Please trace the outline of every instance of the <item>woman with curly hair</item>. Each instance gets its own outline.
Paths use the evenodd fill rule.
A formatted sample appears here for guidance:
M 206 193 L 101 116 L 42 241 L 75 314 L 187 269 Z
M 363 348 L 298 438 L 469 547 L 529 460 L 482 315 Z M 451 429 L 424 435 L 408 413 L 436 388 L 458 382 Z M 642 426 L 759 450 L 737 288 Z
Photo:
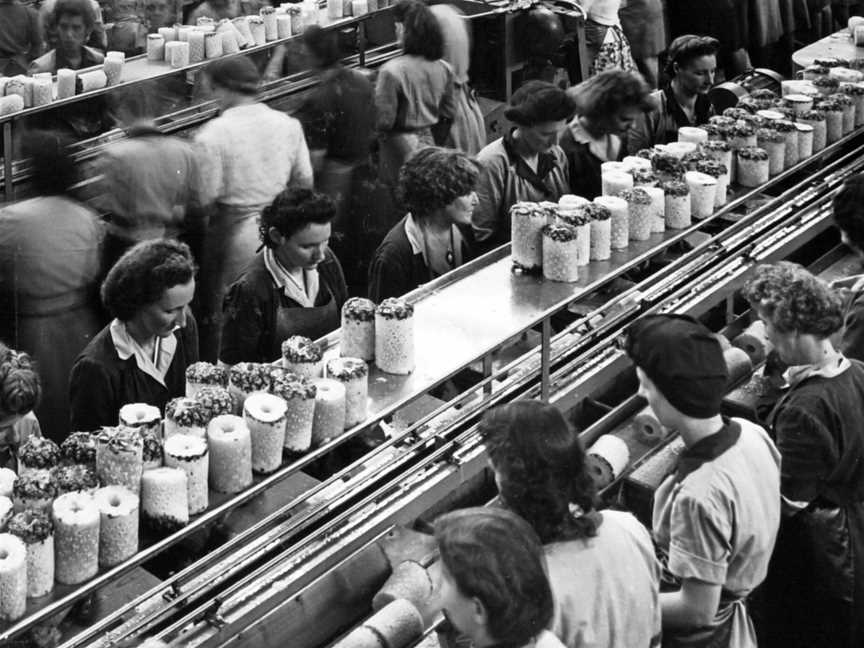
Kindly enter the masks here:
M 379 69 L 375 92 L 378 131 L 380 135 L 379 170 L 382 181 L 395 189 L 400 169 L 411 154 L 422 146 L 445 143 L 455 114 L 454 75 L 452 69 L 443 59 L 444 51 L 443 35 L 435 16 L 425 4 L 418 0 L 401 0 L 392 7 L 397 39 L 404 53 L 389 61 Z
M 75 431 L 93 431 L 103 426 L 116 425 L 120 409 L 124 404 L 140 402 L 163 408 L 167 400 L 185 394 L 185 369 L 198 360 L 198 339 L 196 323 L 188 308 L 194 294 L 196 268 L 187 245 L 171 240 L 152 240 L 137 244 L 125 253 L 110 270 L 101 287 L 101 296 L 104 305 L 114 319 L 95 336 L 75 361 L 70 377 L 71 429 Z
M 392 228 L 376 251 L 370 266 L 369 296 L 376 303 L 385 298 L 400 296 L 461 265 L 470 254 L 459 228 L 469 226 L 473 210 L 477 202 L 475 188 L 481 168 L 476 161 L 457 151 L 435 147 L 427 147 L 419 151 L 407 161 L 400 173 L 400 199 L 408 214 Z
M 279 357 L 281 342 L 292 335 L 303 335 L 314 340 L 340 327 L 341 308 L 347 297 L 347 288 L 340 263 L 328 246 L 331 233 L 331 224 L 336 214 L 334 203 L 328 196 L 303 188 L 283 190 L 262 213 L 258 232 L 264 248 L 252 261 L 237 281 L 230 286 L 224 302 L 223 321 L 219 359 L 226 364 L 241 362 L 270 362 Z
M 621 160 L 626 152 L 626 135 L 640 115 L 651 107 L 650 88 L 638 72 L 609 69 L 568 90 L 576 105 L 575 117 L 570 121 L 561 139 L 561 146 L 566 154 L 569 164 L 569 180 L 572 193 L 591 199 L 601 195 L 601 166 L 603 162 Z
M 485 441 L 503 504 L 526 520 L 544 542 L 549 576 L 555 600 L 555 613 L 550 627 L 568 648 L 587 646 L 659 646 L 661 623 L 659 600 L 660 570 L 648 531 L 629 513 L 595 509 L 595 487 L 586 467 L 586 455 L 580 440 L 557 408 L 536 400 L 522 400 L 489 410 L 480 424 L 480 431 Z
M 827 284 L 796 264 L 783 262 L 759 266 L 742 293 L 761 320 L 782 361 L 790 366 L 785 375 L 789 388 L 777 403 L 769 419 L 781 456 L 781 487 L 784 515 L 767 583 L 766 601 L 778 603 L 768 611 L 768 631 L 776 636 L 774 646 L 864 646 L 864 622 L 860 613 L 864 600 L 864 386 L 864 364 L 846 358 L 830 341 L 843 325 L 843 301 Z
M 42 392 L 40 379 L 28 354 L 16 351 L 0 343 L 0 467 L 6 467 L 17 471 L 17 448 L 31 436 L 41 436 L 40 425 L 33 412 L 39 403 Z

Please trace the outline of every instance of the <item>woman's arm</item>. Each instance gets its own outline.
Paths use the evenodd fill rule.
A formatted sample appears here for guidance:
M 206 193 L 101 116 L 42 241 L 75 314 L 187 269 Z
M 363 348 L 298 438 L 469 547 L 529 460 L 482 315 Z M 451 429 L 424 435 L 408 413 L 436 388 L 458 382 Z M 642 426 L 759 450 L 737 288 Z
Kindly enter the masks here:
M 395 124 L 396 117 L 398 106 L 398 82 L 386 65 L 379 70 L 375 91 L 375 103 L 377 115 L 377 127 L 379 131 L 386 132 L 392 130 Z
M 70 377 L 70 406 L 72 431 L 95 431 L 106 425 L 116 425 L 120 406 L 118 399 L 106 369 L 99 361 L 86 357 L 82 357 L 77 360 L 72 369 Z

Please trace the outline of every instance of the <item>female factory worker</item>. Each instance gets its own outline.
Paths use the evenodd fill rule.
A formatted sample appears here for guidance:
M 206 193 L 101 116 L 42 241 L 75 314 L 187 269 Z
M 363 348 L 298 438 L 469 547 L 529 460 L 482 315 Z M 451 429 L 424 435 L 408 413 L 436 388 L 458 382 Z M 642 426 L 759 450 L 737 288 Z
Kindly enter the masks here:
M 0 468 L 9 468 L 17 471 L 17 448 L 32 435 L 40 436 L 40 426 L 32 411 L 38 405 L 42 391 L 39 377 L 28 354 L 16 351 L 0 343 Z
M 716 57 L 720 44 L 716 39 L 704 36 L 684 35 L 675 39 L 669 47 L 666 73 L 670 80 L 664 88 L 651 94 L 652 109 L 641 114 L 628 135 L 628 152 L 633 153 L 645 147 L 677 141 L 678 128 L 705 124 L 714 111 L 707 92 L 713 87 L 717 64 Z
M 576 433 L 570 429 L 562 414 L 554 407 L 535 400 L 524 400 L 495 408 L 486 414 L 479 427 L 489 453 L 503 504 L 530 523 L 544 544 L 550 581 L 556 604 L 551 630 L 570 648 L 586 646 L 659 646 L 661 625 L 659 599 L 660 570 L 648 532 L 632 515 L 623 512 L 594 510 L 595 486 L 586 466 L 584 449 Z
M 834 221 L 841 233 L 841 241 L 847 245 L 860 260 L 864 260 L 864 173 L 848 179 L 833 200 L 833 213 Z M 845 299 L 844 322 L 839 348 L 847 358 L 864 361 L 864 273 L 836 281 L 834 287 L 841 290 Z
M 653 534 L 669 577 L 677 583 L 673 591 L 660 593 L 664 645 L 735 648 L 756 646 L 756 635 L 746 607 L 747 595 L 764 580 L 780 522 L 780 455 L 763 429 L 745 420 L 721 418 L 720 409 L 728 375 L 720 344 L 708 329 L 688 316 L 660 315 L 643 317 L 628 329 L 627 353 L 635 364 L 642 394 L 663 427 L 678 430 L 685 445 L 675 472 L 664 480 L 654 495 Z
M 400 173 L 399 191 L 402 204 L 408 213 L 387 235 L 375 253 L 370 269 L 369 297 L 377 303 L 385 298 L 400 296 L 462 264 L 468 256 L 468 250 L 458 226 L 470 226 L 471 215 L 477 200 L 475 189 L 480 170 L 478 163 L 460 152 L 436 147 L 427 147 L 419 151 L 406 162 Z
M 509 208 L 515 203 L 521 201 L 557 201 L 562 195 L 570 193 L 567 158 L 558 143 L 558 135 L 574 112 L 575 104 L 565 91 L 550 83 L 539 81 L 528 81 L 512 95 L 505 117 L 516 125 L 507 134 L 483 148 L 477 157 L 483 168 L 477 187 L 478 201 L 471 219 L 474 238 L 482 250 L 487 250 L 510 240 Z
M 171 240 L 152 240 L 137 244 L 123 255 L 108 273 L 101 290 L 103 304 L 115 319 L 95 336 L 76 360 L 70 376 L 70 390 L 72 430 L 92 431 L 106 425 L 116 425 L 120 408 L 125 404 L 140 402 L 163 408 L 169 399 L 185 394 L 185 369 L 198 359 L 197 325 L 188 308 L 195 291 L 195 265 L 187 245 Z
M 572 192 L 591 200 L 601 194 L 601 166 L 603 162 L 620 160 L 625 154 L 624 136 L 635 121 L 647 109 L 650 89 L 639 73 L 620 70 L 610 70 L 595 76 L 568 91 L 575 101 L 576 107 L 575 117 L 570 121 L 561 139 L 561 146 L 566 153 L 569 165 L 569 181 Z
M 794 263 L 758 266 L 754 276 L 745 286 L 744 295 L 766 326 L 767 334 L 782 360 L 791 367 L 785 374 L 790 389 L 777 403 L 769 419 L 782 457 L 781 485 L 784 517 L 767 585 L 766 600 L 780 602 L 772 625 L 780 645 L 793 647 L 814 646 L 864 646 L 864 621 L 861 611 L 864 600 L 864 428 L 864 364 L 849 360 L 829 340 L 842 326 L 843 305 L 840 296 L 825 283 Z
M 347 298 L 347 287 L 340 264 L 328 247 L 335 207 L 329 196 L 305 189 L 285 189 L 262 211 L 258 233 L 264 246 L 237 281 L 230 286 L 224 305 L 222 337 L 219 360 L 231 365 L 241 361 L 268 362 L 279 358 L 281 341 L 293 335 L 301 335 L 316 339 L 340 327 L 340 308 Z
M 537 535 L 526 522 L 513 513 L 502 509 L 477 507 L 458 510 L 444 515 L 435 521 L 435 536 L 440 556 L 440 576 L 437 589 L 445 617 L 456 630 L 468 637 L 475 648 L 509 647 L 514 648 L 563 648 L 562 643 L 546 629 L 553 616 L 553 597 L 544 569 L 543 550 Z
M 425 145 L 443 143 L 446 139 L 455 111 L 454 76 L 451 67 L 442 59 L 445 47 L 438 21 L 427 6 L 418 0 L 400 0 L 393 8 L 398 40 L 403 47 L 403 54 L 383 65 L 379 70 L 375 93 L 378 127 L 380 134 L 380 174 L 382 181 L 395 188 L 401 166 L 415 150 Z

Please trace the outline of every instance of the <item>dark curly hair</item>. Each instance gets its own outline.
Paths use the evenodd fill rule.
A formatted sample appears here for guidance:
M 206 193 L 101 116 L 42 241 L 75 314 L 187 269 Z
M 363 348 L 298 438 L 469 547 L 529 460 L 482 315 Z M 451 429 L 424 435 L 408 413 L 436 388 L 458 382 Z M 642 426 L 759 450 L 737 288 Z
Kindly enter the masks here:
M 833 199 L 833 215 L 835 224 L 846 236 L 851 245 L 855 247 L 859 253 L 864 253 L 864 174 L 859 174 L 847 180 Z
M 491 638 L 515 646 L 526 645 L 551 622 L 553 614 L 553 594 L 544 568 L 545 564 L 543 550 L 537 535 L 525 521 L 513 513 L 503 509 L 477 507 L 459 510 L 443 515 L 434 522 L 435 535 L 442 564 L 462 595 L 482 602 L 487 614 L 487 631 Z
M 439 23 L 426 4 L 418 0 L 400 0 L 393 6 L 392 13 L 394 20 L 404 25 L 403 50 L 405 54 L 420 56 L 431 61 L 442 59 L 444 52 L 444 39 Z
M 518 126 L 531 127 L 542 123 L 567 120 L 573 116 L 576 105 L 568 93 L 551 83 L 537 80 L 533 80 L 525 83 L 511 96 L 510 105 L 505 111 L 505 117 Z
M 506 505 L 528 521 L 536 531 L 544 543 L 596 536 L 597 520 L 593 515 L 596 493 L 594 482 L 586 469 L 585 451 L 578 437 L 555 407 L 536 400 L 522 400 L 492 409 L 485 414 L 479 428 L 486 445 L 499 482 L 500 494 Z M 580 506 L 581 514 L 575 516 L 570 509 L 570 503 Z
M 460 151 L 436 147 L 426 147 L 418 151 L 405 163 L 400 171 L 398 192 L 402 207 L 416 218 L 421 219 L 450 204 L 457 198 L 471 193 L 474 189 L 481 170 L 480 164 Z
M 761 265 L 756 268 L 755 275 L 743 287 L 743 295 L 760 315 L 766 317 L 779 332 L 784 333 L 795 332 L 812 335 L 824 339 L 839 331 L 843 323 L 843 300 L 827 283 L 816 277 L 799 265 L 791 262 L 780 262 L 772 265 Z
M 101 287 L 101 296 L 103 303 L 112 316 L 122 321 L 128 321 L 142 308 L 158 301 L 166 289 L 187 283 L 194 278 L 196 268 L 190 249 L 186 244 L 167 239 L 145 241 L 137 244 L 126 252 L 115 264 L 109 272 Z
M 637 108 L 643 111 L 651 110 L 653 106 L 650 100 L 651 89 L 639 73 L 617 69 L 613 69 L 599 73 L 567 91 L 576 103 L 576 113 L 596 124 L 606 124 L 615 115 L 625 108 Z
M 38 404 L 41 397 L 41 382 L 29 355 L 25 353 L 16 351 L 0 343 L 0 415 L 23 415 L 33 410 Z
M 307 188 L 288 188 L 279 193 L 271 204 L 262 211 L 259 224 L 259 235 L 264 245 L 270 248 L 278 247 L 276 243 L 270 239 L 269 232 L 270 228 L 275 228 L 282 236 L 289 238 L 310 224 L 328 224 L 336 217 L 335 206 L 331 198 L 324 194 L 319 193 Z
M 52 28 L 59 24 L 60 19 L 63 15 L 80 16 L 88 33 L 94 29 L 96 16 L 89 0 L 57 0 L 52 13 L 49 18 Z

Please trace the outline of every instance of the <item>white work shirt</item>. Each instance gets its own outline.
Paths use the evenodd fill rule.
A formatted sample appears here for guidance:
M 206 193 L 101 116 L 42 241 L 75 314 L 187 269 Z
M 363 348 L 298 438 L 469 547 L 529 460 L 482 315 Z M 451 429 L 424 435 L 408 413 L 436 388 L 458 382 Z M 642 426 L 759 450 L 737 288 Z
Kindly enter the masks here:
M 195 140 L 199 155 L 199 189 L 201 204 L 217 203 L 238 208 L 264 208 L 288 185 L 311 187 L 313 175 L 309 153 L 300 122 L 284 113 L 274 110 L 263 104 L 253 103 L 227 109 L 218 117 L 207 122 L 196 135 Z
M 676 472 L 665 479 L 656 492 L 653 515 L 654 539 L 660 549 L 668 555 L 667 570 L 679 579 L 691 578 L 722 586 L 726 596 L 743 600 L 765 578 L 777 535 L 781 514 L 779 453 L 763 428 L 743 419 L 733 418 L 727 420 L 723 430 L 682 451 Z M 754 628 L 744 605 L 739 602 L 732 604 L 732 630 L 728 648 L 753 648 L 757 646 Z M 736 440 L 736 427 L 741 430 Z

